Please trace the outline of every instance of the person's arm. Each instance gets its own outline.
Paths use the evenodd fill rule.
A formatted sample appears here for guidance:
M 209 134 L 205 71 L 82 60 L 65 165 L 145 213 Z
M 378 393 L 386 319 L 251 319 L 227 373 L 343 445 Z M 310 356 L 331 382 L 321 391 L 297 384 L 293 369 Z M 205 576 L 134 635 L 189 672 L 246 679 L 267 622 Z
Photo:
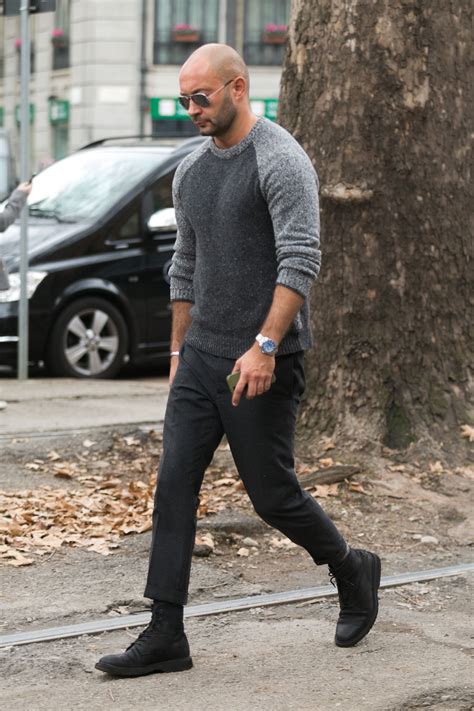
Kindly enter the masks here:
M 179 191 L 182 173 L 178 167 L 173 184 L 173 200 L 178 230 L 171 267 L 169 272 L 170 280 L 170 299 L 172 303 L 172 320 L 171 353 L 178 353 L 184 341 L 185 335 L 192 321 L 190 312 L 194 301 L 194 289 L 193 285 L 195 262 L 195 233 L 185 214 L 181 203 Z M 170 366 L 169 384 L 173 382 L 178 365 L 179 355 L 171 355 Z
M 0 232 L 5 231 L 18 217 L 26 201 L 27 197 L 31 190 L 31 183 L 21 183 L 11 194 L 5 207 L 2 213 L 0 213 Z
M 169 383 L 171 387 L 179 362 L 179 355 L 175 355 L 180 351 L 187 331 L 191 323 L 192 319 L 190 313 L 192 306 L 192 302 L 180 301 L 174 301 L 172 304 L 172 325 L 171 348 L 171 357 L 170 364 Z
M 270 310 L 259 332 L 279 344 L 309 295 L 310 289 L 320 270 L 318 178 L 307 156 L 299 151 L 283 157 L 275 155 L 273 163 L 269 161 L 260 165 L 262 190 L 267 202 L 273 223 L 278 270 L 275 290 Z M 236 361 L 233 372 L 240 371 L 241 375 L 232 399 L 233 405 L 237 405 L 246 387 L 246 397 L 250 399 L 267 391 L 271 385 L 271 379 L 275 366 L 275 358 L 262 353 L 259 345 L 256 341 L 253 346 Z
M 240 358 L 236 361 L 233 372 L 240 371 L 241 375 L 233 395 L 232 404 L 238 406 L 245 387 L 247 389 L 246 398 L 251 399 L 267 391 L 271 386 L 271 380 L 275 365 L 275 357 L 262 354 L 259 344 L 255 342 L 253 346 Z M 260 332 L 279 344 L 304 303 L 304 299 L 296 292 L 278 284 L 275 289 L 272 305 Z

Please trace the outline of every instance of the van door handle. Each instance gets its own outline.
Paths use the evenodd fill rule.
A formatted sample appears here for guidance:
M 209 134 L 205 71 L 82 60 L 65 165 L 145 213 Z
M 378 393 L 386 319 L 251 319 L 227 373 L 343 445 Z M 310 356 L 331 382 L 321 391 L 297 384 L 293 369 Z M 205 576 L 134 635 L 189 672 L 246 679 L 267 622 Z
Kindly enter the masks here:
M 116 242 L 108 240 L 105 240 L 105 245 L 109 247 L 113 247 L 114 249 L 119 250 L 128 249 L 130 246 L 128 242 Z
M 125 241 L 111 240 L 109 239 L 105 241 L 105 245 L 113 248 L 119 250 L 123 249 L 127 249 L 135 245 L 138 245 L 142 243 L 142 241 L 139 237 L 138 239 L 132 239 Z

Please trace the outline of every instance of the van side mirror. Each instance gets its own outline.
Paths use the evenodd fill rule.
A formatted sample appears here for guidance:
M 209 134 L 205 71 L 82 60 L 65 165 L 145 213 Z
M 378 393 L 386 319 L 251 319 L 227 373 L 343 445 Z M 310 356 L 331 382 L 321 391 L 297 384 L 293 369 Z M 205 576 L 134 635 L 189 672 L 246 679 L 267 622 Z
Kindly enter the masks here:
M 175 212 L 174 208 L 165 208 L 153 213 L 148 220 L 147 225 L 148 231 L 154 233 L 163 233 L 176 232 L 177 228 Z

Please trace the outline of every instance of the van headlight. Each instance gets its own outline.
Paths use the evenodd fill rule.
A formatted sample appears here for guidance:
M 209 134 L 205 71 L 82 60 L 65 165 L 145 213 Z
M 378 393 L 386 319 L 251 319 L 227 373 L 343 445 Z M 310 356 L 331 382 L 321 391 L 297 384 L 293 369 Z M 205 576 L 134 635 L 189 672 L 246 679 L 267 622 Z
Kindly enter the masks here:
M 19 301 L 20 297 L 20 274 L 16 272 L 8 276 L 10 285 L 9 289 L 0 291 L 0 303 L 15 302 Z M 32 297 L 39 285 L 47 275 L 47 272 L 39 271 L 27 271 L 27 295 L 29 300 Z

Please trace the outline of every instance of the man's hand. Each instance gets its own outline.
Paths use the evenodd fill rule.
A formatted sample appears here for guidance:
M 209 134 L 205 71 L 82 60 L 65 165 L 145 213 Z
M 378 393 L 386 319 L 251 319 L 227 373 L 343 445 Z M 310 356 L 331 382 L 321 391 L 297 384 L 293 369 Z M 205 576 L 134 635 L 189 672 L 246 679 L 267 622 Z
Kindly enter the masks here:
M 253 399 L 256 395 L 261 395 L 270 389 L 272 377 L 275 367 L 275 357 L 262 354 L 259 344 L 255 343 L 252 347 L 237 360 L 232 372 L 240 371 L 240 377 L 234 392 L 232 399 L 232 404 L 236 407 L 239 403 L 242 395 L 245 388 L 247 388 L 246 399 Z
M 172 355 L 170 361 L 169 383 L 170 388 L 171 387 L 179 364 L 179 356 L 175 355 Z
M 31 190 L 32 190 L 32 186 L 31 182 L 22 182 L 24 183 L 20 183 L 17 187 L 17 189 L 27 194 L 27 195 L 30 194 Z

